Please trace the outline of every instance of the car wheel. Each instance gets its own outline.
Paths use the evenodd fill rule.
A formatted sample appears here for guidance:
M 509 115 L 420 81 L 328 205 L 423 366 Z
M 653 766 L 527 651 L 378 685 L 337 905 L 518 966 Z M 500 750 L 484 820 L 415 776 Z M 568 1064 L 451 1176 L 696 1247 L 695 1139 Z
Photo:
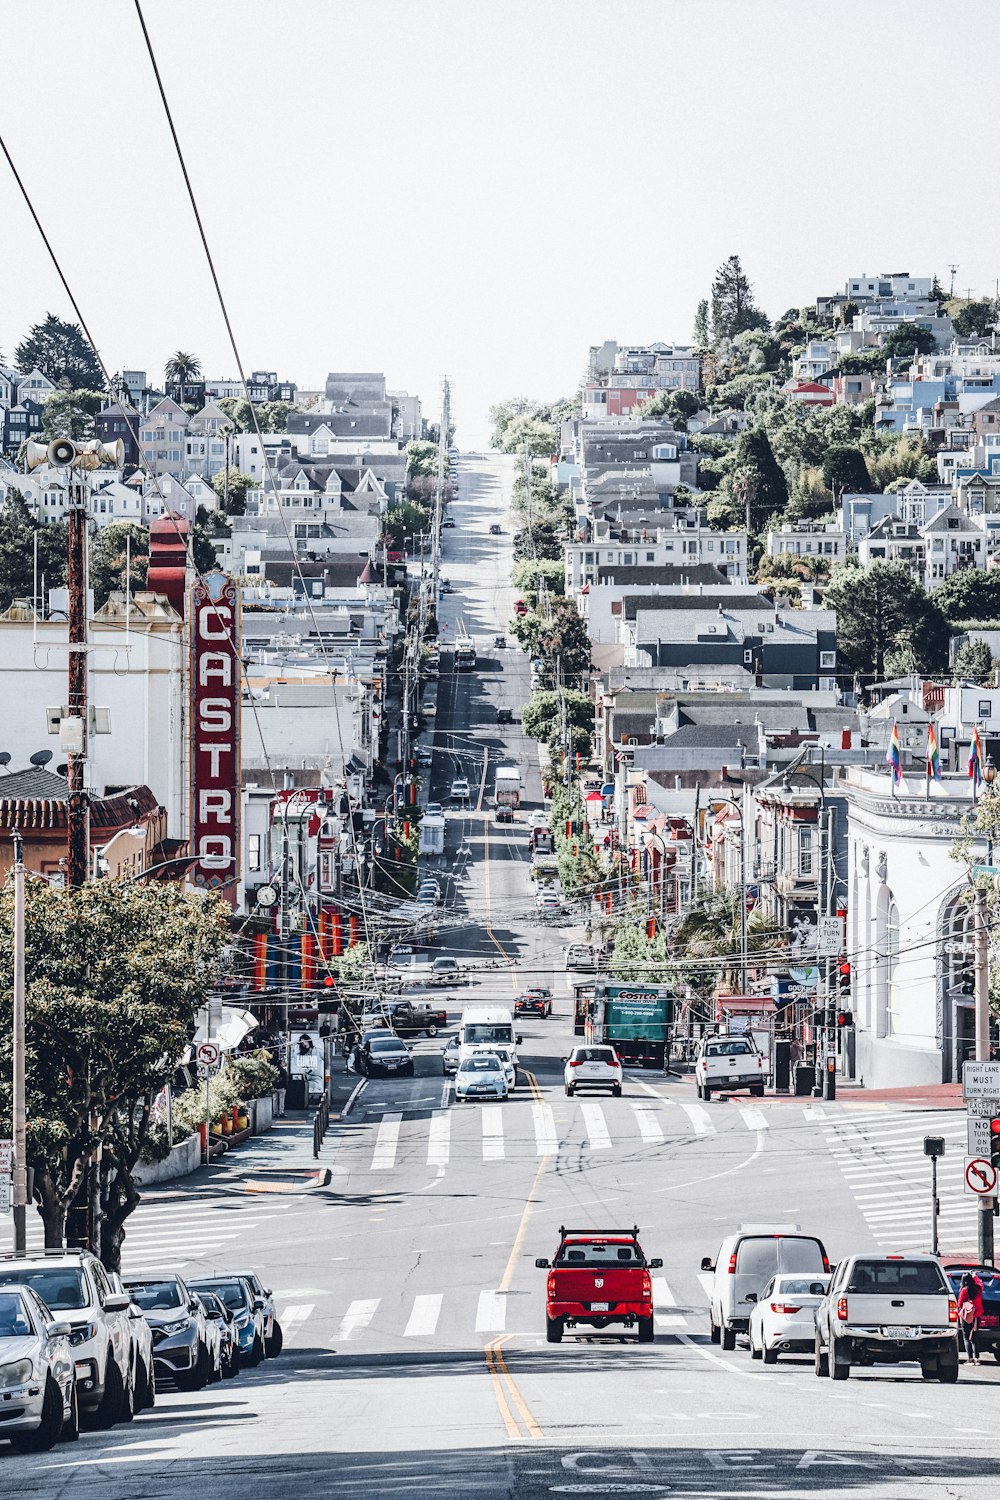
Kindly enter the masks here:
M 763 1084 L 751 1086 L 750 1093 L 752 1097 L 764 1097 L 765 1091 Z
M 850 1375 L 851 1363 L 850 1353 L 845 1346 L 847 1341 L 833 1339 L 828 1358 L 830 1376 L 836 1381 L 842 1381 L 848 1379 Z
M 258 1366 L 265 1357 L 263 1341 L 258 1333 L 256 1333 L 250 1355 L 247 1361 L 248 1365 L 253 1368 Z
M 710 1101 L 711 1097 L 711 1087 L 707 1082 L 703 1085 L 702 1094 L 702 1098 L 706 1101 Z
M 620 1084 L 612 1085 L 612 1097 L 620 1097 L 622 1092 L 622 1087 Z
M 920 1361 L 922 1379 L 926 1380 L 936 1380 L 938 1375 L 938 1362 L 936 1358 L 925 1358 Z
M 937 1378 L 940 1383 L 957 1383 L 959 1376 L 959 1364 L 957 1350 L 954 1353 L 938 1357 L 937 1366 Z
M 759 1360 L 761 1357 L 761 1349 L 755 1345 L 751 1334 L 749 1337 L 749 1345 L 751 1357 L 754 1360 Z
M 63 1423 L 63 1399 L 59 1388 L 52 1376 L 47 1375 L 40 1427 L 31 1432 L 11 1434 L 10 1441 L 13 1448 L 18 1451 L 35 1452 L 47 1452 L 58 1442 Z
M 93 1416 L 93 1426 L 99 1430 L 107 1430 L 114 1426 L 120 1418 L 124 1389 L 121 1373 L 109 1349 L 103 1396 Z
M 727 1327 L 723 1325 L 721 1331 L 721 1347 L 727 1351 L 731 1351 L 735 1349 L 736 1337 L 736 1333 L 734 1329 Z
M 136 1409 L 135 1398 L 135 1372 L 134 1367 L 130 1372 L 128 1379 L 124 1382 L 123 1389 L 120 1416 L 119 1420 L 123 1423 L 130 1423 L 134 1418 Z
M 778 1357 L 778 1352 L 776 1348 L 765 1346 L 763 1348 L 763 1362 L 767 1365 L 772 1365 L 776 1364 Z
M 564 1326 L 564 1322 L 562 1318 L 550 1318 L 546 1317 L 546 1340 L 550 1343 L 558 1343 L 562 1341 Z
M 203 1344 L 199 1344 L 195 1365 L 187 1371 L 183 1372 L 178 1371 L 174 1378 L 179 1389 L 183 1391 L 196 1391 L 204 1389 L 209 1382 L 211 1374 L 211 1367 L 207 1349 Z
M 265 1342 L 266 1357 L 270 1359 L 276 1358 L 281 1354 L 283 1347 L 283 1332 L 279 1323 L 274 1319 L 271 1336 Z
M 134 1411 L 139 1413 L 151 1404 L 149 1398 L 149 1375 L 145 1365 L 141 1361 L 137 1363 L 134 1390 Z
M 209 1384 L 221 1383 L 223 1379 L 223 1364 L 220 1344 L 216 1359 L 212 1363 Z
M 430 1025 L 427 1030 L 427 1035 L 432 1038 L 437 1037 L 439 1029 L 436 1025 Z
M 696 1098 L 701 1099 L 703 1095 L 702 1094 L 702 1087 L 700 1082 L 696 1081 Z
M 814 1370 L 817 1377 L 826 1377 L 828 1373 L 828 1357 L 827 1353 L 821 1346 L 818 1333 L 816 1334 L 814 1344 Z
M 639 1318 L 637 1321 L 638 1337 L 638 1343 L 648 1343 L 653 1342 L 654 1336 L 654 1321 L 653 1316 Z
M 572 1097 L 575 1092 L 573 1086 L 569 1085 L 565 1085 L 565 1095 L 568 1097 Z
M 241 1365 L 241 1359 L 238 1344 L 233 1347 L 224 1369 L 224 1374 L 226 1379 L 233 1379 L 240 1373 Z
M 73 1442 L 78 1441 L 80 1434 L 80 1417 L 77 1387 L 74 1379 L 71 1395 L 70 1412 L 68 1416 L 64 1415 L 59 1440 L 61 1442 Z

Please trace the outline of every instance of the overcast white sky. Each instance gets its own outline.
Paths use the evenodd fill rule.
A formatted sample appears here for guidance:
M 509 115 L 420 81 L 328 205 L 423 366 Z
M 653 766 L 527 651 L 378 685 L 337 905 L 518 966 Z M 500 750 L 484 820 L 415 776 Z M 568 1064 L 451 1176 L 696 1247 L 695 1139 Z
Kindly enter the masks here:
M 385 370 L 390 386 L 418 392 L 433 417 L 444 372 L 452 378 L 460 445 L 483 443 L 489 403 L 517 393 L 551 399 L 575 391 L 591 342 L 690 339 L 695 306 L 724 257 L 739 253 L 770 316 L 838 288 L 851 273 L 899 270 L 942 276 L 957 262 L 956 290 L 993 294 L 1000 269 L 1000 200 L 993 186 L 1000 122 L 982 61 L 996 50 L 996 0 L 910 0 L 906 7 L 874 0 L 325 0 L 146 0 L 145 10 L 245 362 L 313 386 L 330 370 Z M 210 376 L 235 373 L 130 0 L 51 0 L 3 7 L 0 125 L 110 367 L 145 367 L 156 379 L 173 349 L 195 351 Z M 4 164 L 0 168 L 0 348 L 6 356 L 44 311 L 71 312 Z

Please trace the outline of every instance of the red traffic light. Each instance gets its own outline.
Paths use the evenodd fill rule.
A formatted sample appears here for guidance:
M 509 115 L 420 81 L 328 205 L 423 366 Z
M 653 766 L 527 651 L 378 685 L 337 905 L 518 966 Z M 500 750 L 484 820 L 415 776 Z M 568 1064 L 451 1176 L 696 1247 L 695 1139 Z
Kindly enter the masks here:
M 324 978 L 324 986 L 328 988 L 332 987 L 334 984 L 334 978 L 330 975 L 326 975 Z
M 843 976 L 850 976 L 851 970 L 850 962 L 844 961 L 839 964 L 839 973 Z
M 991 1118 L 989 1124 L 991 1134 L 1000 1138 L 1000 1118 Z

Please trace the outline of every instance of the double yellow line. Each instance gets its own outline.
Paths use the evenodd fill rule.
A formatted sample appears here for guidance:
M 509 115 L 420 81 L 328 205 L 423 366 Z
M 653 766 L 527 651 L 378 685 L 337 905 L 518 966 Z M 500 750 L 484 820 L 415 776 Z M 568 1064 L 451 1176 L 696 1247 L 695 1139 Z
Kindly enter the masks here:
M 498 1406 L 509 1440 L 543 1439 L 543 1433 L 523 1397 L 507 1366 L 502 1347 L 508 1336 L 504 1335 L 490 1341 L 485 1347 L 485 1358 Z M 511 1408 L 516 1410 L 517 1418 Z

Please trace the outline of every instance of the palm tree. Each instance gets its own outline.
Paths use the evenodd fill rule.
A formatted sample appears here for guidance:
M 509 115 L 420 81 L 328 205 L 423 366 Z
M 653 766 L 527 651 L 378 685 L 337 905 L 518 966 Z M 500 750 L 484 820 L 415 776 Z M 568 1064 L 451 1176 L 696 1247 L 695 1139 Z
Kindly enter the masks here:
M 182 384 L 197 379 L 201 372 L 200 360 L 195 356 L 178 350 L 167 362 L 165 368 L 166 381 Z

